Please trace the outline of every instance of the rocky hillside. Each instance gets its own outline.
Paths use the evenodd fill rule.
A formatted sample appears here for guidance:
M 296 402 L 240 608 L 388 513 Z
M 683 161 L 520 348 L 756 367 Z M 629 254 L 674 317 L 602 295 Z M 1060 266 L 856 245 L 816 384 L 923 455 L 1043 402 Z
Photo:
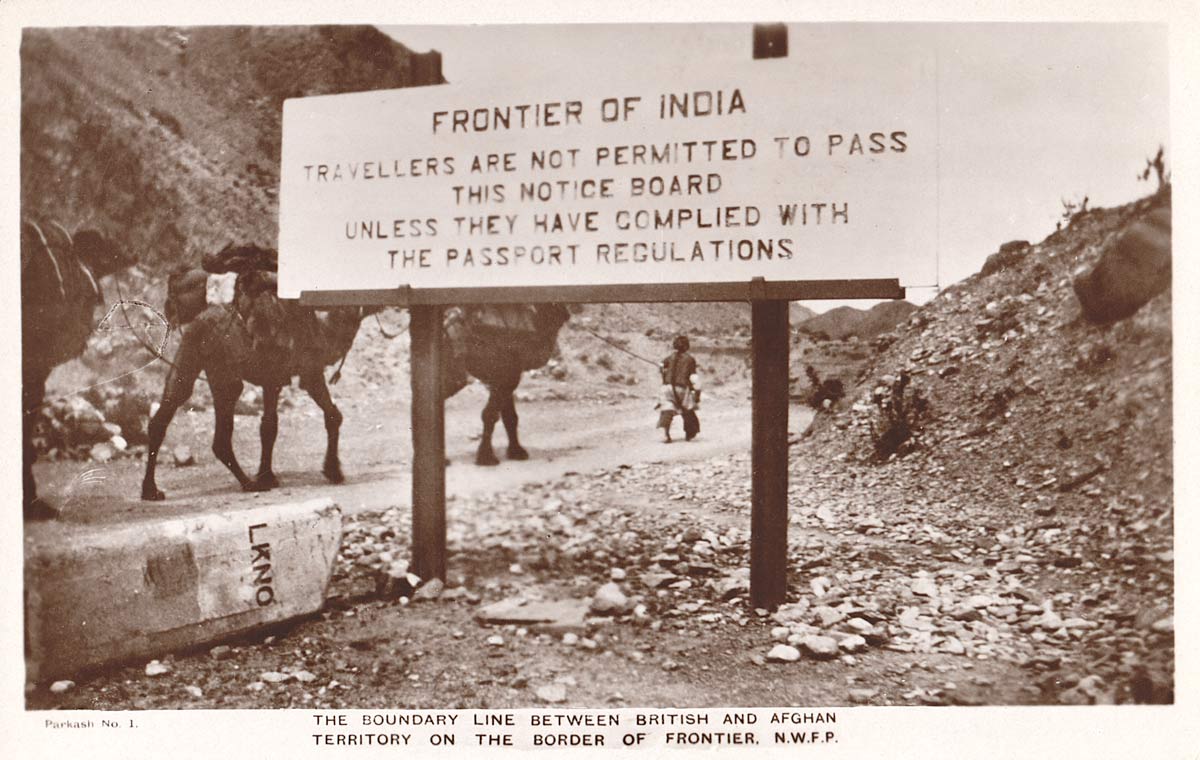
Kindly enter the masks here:
M 1014 502 L 1035 497 L 1039 491 L 1090 490 L 1107 482 L 1132 483 L 1169 505 L 1171 490 L 1172 415 L 1171 396 L 1172 341 L 1170 291 L 1159 296 L 1130 318 L 1109 326 L 1096 326 L 1083 320 L 1070 283 L 1072 271 L 1095 262 L 1103 248 L 1130 224 L 1164 201 L 1152 197 L 1123 207 L 1091 211 L 1037 245 L 1029 246 L 997 272 L 975 275 L 947 289 L 894 330 L 873 341 L 878 352 L 851 398 L 855 403 L 817 422 L 811 443 L 855 458 L 869 453 L 872 395 L 903 371 L 912 377 L 908 393 L 925 397 L 930 407 L 917 439 L 921 457 L 953 452 L 955 475 L 992 471 L 1011 482 Z M 1075 482 L 1090 472 L 1089 482 Z
M 875 340 L 877 352 L 859 383 L 832 413 L 820 415 L 793 456 L 800 478 L 822 484 L 830 493 L 808 489 L 811 499 L 833 498 L 837 484 L 875 494 L 871 501 L 838 509 L 889 515 L 888 535 L 899 540 L 901 522 L 916 532 L 953 536 L 958 549 L 940 558 L 977 580 L 957 581 L 969 589 L 982 576 L 999 587 L 1037 587 L 1037 602 L 1008 622 L 1025 632 L 1051 629 L 1035 616 L 1056 606 L 1089 621 L 1089 629 L 1033 638 L 1054 645 L 1076 640 L 1080 653 L 1030 661 L 1032 669 L 1048 669 L 1052 695 L 1085 678 L 1117 690 L 1117 700 L 1161 701 L 1173 674 L 1173 464 L 1171 295 L 1169 288 L 1128 318 L 1104 327 L 1084 321 L 1071 284 L 1072 272 L 1095 261 L 1129 225 L 1169 202 L 1169 192 L 1118 208 L 1089 211 L 1040 243 L 1012 250 L 913 313 L 905 324 Z M 892 453 L 877 445 L 887 424 L 879 402 L 904 405 L 915 435 Z M 1072 658 L 1070 673 L 1054 672 Z
M 274 245 L 277 234 L 277 198 L 282 101 L 289 97 L 430 84 L 431 72 L 424 60 L 370 26 L 322 27 L 85 28 L 25 31 L 21 47 L 21 213 L 58 219 L 70 227 L 97 225 L 138 256 L 144 268 L 155 273 L 235 240 Z

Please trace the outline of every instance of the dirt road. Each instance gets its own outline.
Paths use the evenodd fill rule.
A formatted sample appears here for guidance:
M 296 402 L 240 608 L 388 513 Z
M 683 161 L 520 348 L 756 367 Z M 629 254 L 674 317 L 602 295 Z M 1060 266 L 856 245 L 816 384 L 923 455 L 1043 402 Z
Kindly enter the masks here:
M 266 494 L 245 494 L 210 452 L 212 419 L 210 411 L 180 412 L 170 427 L 157 483 L 169 498 L 158 504 L 138 500 L 144 463 L 141 459 L 122 459 L 102 465 L 88 462 L 42 462 L 34 467 L 41 491 L 60 503 L 66 524 L 122 522 L 169 514 L 175 515 L 329 496 L 349 515 L 411 505 L 411 413 L 405 398 L 378 403 L 338 399 L 346 418 L 341 433 L 341 458 L 348 481 L 340 486 L 329 485 L 318 471 L 326 443 L 322 419 L 312 403 L 299 395 L 293 408 L 282 411 L 274 466 L 283 486 Z M 506 492 L 531 483 L 552 483 L 565 475 L 640 463 L 697 461 L 749 449 L 751 433 L 749 396 L 745 388 L 732 386 L 705 395 L 701 435 L 691 443 L 680 440 L 680 421 L 675 422 L 677 440 L 671 444 L 661 443 L 654 428 L 655 413 L 645 398 L 538 400 L 519 403 L 521 440 L 532 456 L 527 462 L 504 460 L 505 435 L 499 425 L 493 440 L 502 464 L 490 469 L 473 464 L 481 427 L 479 413 L 486 399 L 485 389 L 475 384 L 446 403 L 447 494 L 454 498 Z M 255 472 L 259 451 L 257 417 L 242 415 L 236 419 L 235 447 L 244 469 Z M 197 464 L 188 468 L 172 465 L 171 449 L 184 444 L 194 453 Z M 791 431 L 802 431 L 811 418 L 808 410 L 794 406 L 789 417 Z M 61 528 L 52 524 L 31 526 L 34 537 Z

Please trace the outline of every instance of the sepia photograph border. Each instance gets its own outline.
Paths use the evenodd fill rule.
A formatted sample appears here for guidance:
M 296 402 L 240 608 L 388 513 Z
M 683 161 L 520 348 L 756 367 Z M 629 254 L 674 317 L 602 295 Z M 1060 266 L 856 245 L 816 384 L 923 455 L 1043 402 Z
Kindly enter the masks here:
M 1176 633 L 1175 704 L 1163 706 L 1073 707 L 836 707 L 841 738 L 837 745 L 801 750 L 819 756 L 834 757 L 1196 757 L 1200 747 L 1200 699 L 1196 650 L 1188 644 L 1197 637 L 1197 554 L 1188 539 L 1197 535 L 1200 480 L 1187 464 L 1197 445 L 1194 421 L 1200 417 L 1197 365 L 1200 309 L 1190 284 L 1199 281 L 1196 221 L 1188 216 L 1197 205 L 1196 72 L 1200 70 L 1200 5 L 1196 2 L 981 2 L 964 9 L 950 2 L 828 4 L 813 2 L 663 2 L 645 10 L 640 4 L 488 3 L 285 2 L 265 0 L 253 3 L 148 2 L 141 6 L 104 0 L 77 7 L 72 2 L 8 0 L 0 5 L 0 79 L 7 108 L 0 110 L 4 166 L 0 231 L 7 246 L 7 293 L 20 293 L 16 283 L 20 218 L 20 110 L 19 43 L 23 27 L 355 23 L 399 25 L 500 23 L 844 21 L 1147 22 L 1167 24 L 1170 55 L 1170 128 L 1175 182 L 1174 281 L 1179 284 L 1174 300 L 1175 444 L 1175 491 Z M 112 757 L 327 757 L 345 750 L 310 746 L 312 710 L 118 711 L 103 717 L 139 723 L 136 729 L 107 734 L 54 732 L 44 728 L 45 714 L 24 709 L 22 526 L 17 505 L 21 495 L 19 443 L 13 434 L 2 442 L 8 508 L 2 517 L 5 569 L 0 576 L 5 611 L 0 626 L 0 756 L 27 758 L 87 756 Z M 8 391 L 1 405 L 10 429 L 16 430 L 20 414 L 19 297 L 2 302 L 8 332 L 0 372 Z M 720 748 L 722 754 L 757 758 L 795 755 L 796 747 Z M 468 750 L 469 755 L 514 756 L 521 750 Z M 436 758 L 448 750 L 411 748 L 401 751 Z M 365 757 L 395 754 L 396 750 L 352 749 Z M 599 750 L 572 750 L 567 756 L 598 756 Z M 100 712 L 78 711 L 79 719 L 96 719 Z M 630 751 L 672 754 L 673 749 Z

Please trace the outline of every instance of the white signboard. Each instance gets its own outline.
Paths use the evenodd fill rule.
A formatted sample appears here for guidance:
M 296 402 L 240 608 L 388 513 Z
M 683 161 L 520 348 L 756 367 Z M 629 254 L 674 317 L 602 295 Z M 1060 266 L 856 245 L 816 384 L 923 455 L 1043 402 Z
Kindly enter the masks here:
M 934 58 L 925 51 L 912 51 L 883 66 L 850 60 L 807 60 L 795 50 L 791 57 L 679 72 L 668 65 L 638 81 L 581 81 L 484 87 L 450 85 L 293 99 L 284 103 L 280 206 L 280 296 L 297 297 L 305 290 L 713 282 L 897 277 L 904 286 L 936 282 L 937 148 Z

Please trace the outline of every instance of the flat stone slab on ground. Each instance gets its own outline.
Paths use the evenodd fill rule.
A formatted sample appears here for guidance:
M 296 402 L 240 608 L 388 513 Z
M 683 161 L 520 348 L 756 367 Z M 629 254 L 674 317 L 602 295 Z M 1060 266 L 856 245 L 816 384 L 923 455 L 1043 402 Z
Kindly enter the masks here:
M 579 633 L 584 631 L 586 627 L 585 619 L 589 609 L 589 599 L 570 599 L 551 601 L 530 601 L 517 598 L 510 598 L 483 607 L 476 614 L 476 621 L 484 625 L 519 625 L 527 627 L 534 631 L 552 633 Z

